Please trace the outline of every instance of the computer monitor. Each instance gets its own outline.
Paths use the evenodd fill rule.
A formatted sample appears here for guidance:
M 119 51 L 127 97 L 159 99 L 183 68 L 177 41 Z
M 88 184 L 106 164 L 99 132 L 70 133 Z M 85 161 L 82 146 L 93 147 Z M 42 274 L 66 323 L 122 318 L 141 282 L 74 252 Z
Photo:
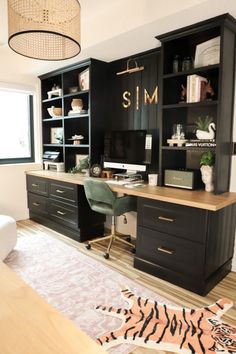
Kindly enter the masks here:
M 126 173 L 146 172 L 146 165 L 151 163 L 151 155 L 152 135 L 148 134 L 146 130 L 115 130 L 106 133 L 104 141 L 104 167 L 107 168 L 126 170 Z

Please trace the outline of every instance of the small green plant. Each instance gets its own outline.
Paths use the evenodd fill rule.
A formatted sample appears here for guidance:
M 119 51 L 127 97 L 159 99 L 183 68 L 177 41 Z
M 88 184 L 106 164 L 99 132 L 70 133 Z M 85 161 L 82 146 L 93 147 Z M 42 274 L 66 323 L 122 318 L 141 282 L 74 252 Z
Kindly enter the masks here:
M 208 131 L 209 124 L 213 122 L 213 118 L 209 116 L 207 116 L 203 118 L 202 117 L 198 117 L 197 121 L 195 122 L 196 128 L 197 129 L 204 131 Z
M 208 152 L 204 152 L 201 156 L 200 161 L 200 165 L 203 166 L 203 165 L 206 166 L 213 166 L 215 162 L 215 156 L 213 152 L 211 151 L 206 151 Z
M 86 158 L 81 159 L 78 164 L 69 171 L 70 173 L 74 174 L 78 173 L 82 173 L 83 171 L 84 170 L 89 168 L 89 157 L 84 157 Z

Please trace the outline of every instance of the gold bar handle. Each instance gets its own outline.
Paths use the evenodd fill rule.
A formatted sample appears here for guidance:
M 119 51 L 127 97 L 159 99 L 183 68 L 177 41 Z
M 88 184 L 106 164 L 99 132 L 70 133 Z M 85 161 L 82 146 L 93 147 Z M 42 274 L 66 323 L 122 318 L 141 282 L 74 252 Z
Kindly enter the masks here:
M 158 219 L 159 220 L 170 222 L 174 222 L 176 220 L 174 219 L 162 216 L 159 216 Z
M 66 191 L 64 191 L 59 189 L 56 189 L 56 192 L 62 194 Z
M 33 205 L 38 207 L 39 205 L 40 207 L 40 203 L 33 202 Z
M 174 252 L 174 250 L 169 249 L 162 247 L 158 247 L 158 249 L 157 250 L 164 253 L 172 255 Z
M 39 185 L 34 183 L 32 183 L 32 187 L 39 187 Z
M 57 214 L 62 215 L 66 215 L 66 213 L 64 212 L 59 211 L 61 210 L 57 210 Z

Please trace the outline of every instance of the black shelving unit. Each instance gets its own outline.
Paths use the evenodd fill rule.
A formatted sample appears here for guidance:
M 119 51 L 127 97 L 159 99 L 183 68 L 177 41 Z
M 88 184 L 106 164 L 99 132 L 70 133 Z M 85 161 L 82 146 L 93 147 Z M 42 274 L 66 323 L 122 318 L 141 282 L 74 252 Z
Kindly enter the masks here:
M 204 151 L 210 150 L 215 151 L 216 160 L 215 165 L 215 178 L 214 185 L 216 194 L 228 191 L 229 187 L 232 143 L 232 133 L 234 85 L 235 41 L 236 21 L 230 14 L 226 14 L 177 30 L 155 37 L 161 41 L 161 76 L 159 101 L 160 105 L 160 167 L 159 176 L 160 185 L 164 185 L 164 169 L 200 169 L 199 163 L 201 155 Z M 206 116 L 211 116 L 216 126 L 216 147 L 197 148 L 195 147 L 169 147 L 166 140 L 171 138 L 173 124 L 183 124 L 186 131 L 186 138 L 192 139 L 196 138 L 194 134 L 194 124 L 199 116 L 203 118 Z M 174 74 L 172 68 L 174 55 L 179 55 L 182 57 L 192 57 L 194 60 L 197 45 L 214 38 L 220 36 L 220 62 L 216 64 L 197 68 L 193 68 L 188 71 L 180 71 Z M 211 84 L 214 90 L 214 95 L 211 100 L 207 100 L 194 103 L 181 102 L 181 85 L 187 87 L 187 76 L 195 74 L 205 77 Z
M 42 113 L 43 151 L 60 151 L 60 161 L 65 162 L 65 171 L 67 172 L 75 166 L 76 162 L 76 155 L 88 155 L 90 160 L 90 164 L 96 163 L 100 163 L 103 152 L 103 137 L 107 111 L 106 106 L 106 90 L 107 86 L 106 71 L 106 63 L 94 59 L 90 59 L 74 65 L 45 74 L 39 77 L 41 81 Z M 80 98 L 83 102 L 83 109 L 87 113 L 68 115 L 69 111 L 72 110 L 71 103 L 74 98 Z M 63 132 L 63 141 L 60 145 L 52 143 L 51 136 L 52 128 L 62 128 Z M 86 70 L 89 70 L 89 89 L 81 90 L 79 83 L 79 74 Z M 62 116 L 50 117 L 47 109 L 53 106 L 62 108 Z M 59 96 L 49 98 L 48 93 L 55 85 L 61 88 L 61 96 Z M 84 138 L 79 145 L 74 145 L 69 139 L 74 135 L 83 135 Z M 77 92 L 71 92 L 72 87 L 77 87 Z

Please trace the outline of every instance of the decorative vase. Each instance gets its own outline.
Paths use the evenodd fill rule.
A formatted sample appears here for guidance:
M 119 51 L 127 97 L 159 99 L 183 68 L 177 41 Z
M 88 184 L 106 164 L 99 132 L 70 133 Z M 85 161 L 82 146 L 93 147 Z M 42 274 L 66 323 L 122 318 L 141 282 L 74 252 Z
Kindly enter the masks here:
M 206 165 L 202 165 L 200 169 L 201 170 L 202 180 L 205 185 L 205 191 L 210 192 L 214 191 L 214 183 L 213 185 L 214 177 L 214 170 L 213 166 Z
M 81 111 L 83 107 L 83 103 L 82 99 L 78 98 L 74 98 L 73 100 L 72 98 L 71 106 L 73 111 Z

